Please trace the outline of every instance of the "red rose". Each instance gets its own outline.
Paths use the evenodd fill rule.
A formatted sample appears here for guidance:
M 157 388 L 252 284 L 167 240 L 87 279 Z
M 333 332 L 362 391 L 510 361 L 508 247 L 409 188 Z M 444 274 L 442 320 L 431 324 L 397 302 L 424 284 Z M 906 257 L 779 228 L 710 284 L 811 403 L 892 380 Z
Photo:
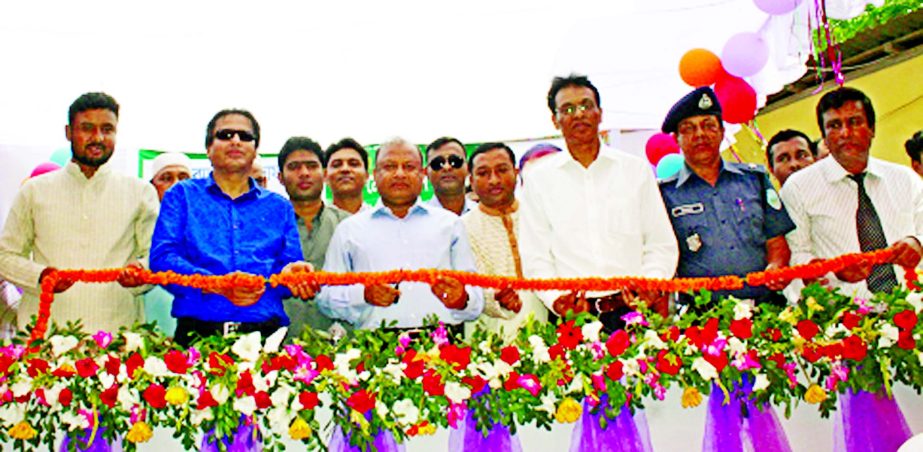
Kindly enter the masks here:
M 164 361 L 167 369 L 176 374 L 185 374 L 189 367 L 187 357 L 183 352 L 176 350 L 171 350 L 164 355 Z
M 661 372 L 670 375 L 676 375 L 682 367 L 683 363 L 680 357 L 671 353 L 668 354 L 666 350 L 661 350 L 656 357 L 656 368 Z
M 807 360 L 812 363 L 817 362 L 822 356 L 816 345 L 811 343 L 805 345 L 802 351 L 802 356 Z
M 704 348 L 704 344 L 702 340 L 701 328 L 697 326 L 691 326 L 685 329 L 684 335 L 690 343 L 697 348 L 701 349 Z
M 254 396 L 255 390 L 251 373 L 247 371 L 240 373 L 239 378 L 236 385 L 235 393 L 237 397 L 241 397 L 244 394 Z
M 674 325 L 672 325 L 668 330 L 668 335 L 666 336 L 670 339 L 669 340 L 674 342 L 678 340 L 679 338 L 680 332 L 678 327 Z
M 265 409 L 273 405 L 269 395 L 266 391 L 260 391 L 255 393 L 254 398 L 258 409 Z
M 316 371 L 321 372 L 327 370 L 333 370 L 334 366 L 331 359 L 325 355 L 320 355 L 315 358 Z
M 30 377 L 34 378 L 38 377 L 38 375 L 46 373 L 49 371 L 50 366 L 48 362 L 42 359 L 29 359 L 29 365 L 27 369 L 27 373 Z
M 114 407 L 117 401 L 118 389 L 119 389 L 118 385 L 114 384 L 111 387 L 100 393 L 99 397 L 100 397 L 101 402 L 110 408 Z
M 893 319 L 894 323 L 900 328 L 905 330 L 909 330 L 915 327 L 918 321 L 918 318 L 916 314 L 913 310 L 905 310 L 896 314 Z
M 851 359 L 855 361 L 861 361 L 867 356 L 867 346 L 863 340 L 859 337 L 852 334 L 843 341 L 843 358 L 847 359 Z
M 707 353 L 703 354 L 703 358 L 708 362 L 713 365 L 718 372 L 720 372 L 726 367 L 728 363 L 728 359 L 725 353 L 722 352 L 717 354 L 712 355 Z
M 850 330 L 858 326 L 859 321 L 861 320 L 861 316 L 851 311 L 848 311 L 842 314 L 841 321 L 846 329 Z
M 622 362 L 616 361 L 608 365 L 606 369 L 606 374 L 608 378 L 614 381 L 620 380 L 624 375 Z
M 510 373 L 507 379 L 504 383 L 504 389 L 509 392 L 514 390 L 520 387 L 518 383 L 518 380 L 520 376 L 516 371 Z
M 143 367 L 144 363 L 144 359 L 139 353 L 135 352 L 125 362 L 126 366 L 126 370 L 127 374 L 130 379 L 134 379 L 136 370 Z
M 906 350 L 914 350 L 916 347 L 916 342 L 910 330 L 902 330 L 899 335 L 899 338 L 897 344 L 901 349 Z
M 284 369 L 291 373 L 296 369 L 297 363 L 295 359 L 288 355 L 279 355 L 271 358 L 267 361 L 263 361 L 262 369 L 264 374 L 267 374 L 272 371 L 279 371 Z
M 812 321 L 807 319 L 799 321 L 796 327 L 799 333 L 805 340 L 810 341 L 819 333 L 820 329 L 818 325 Z
M 551 360 L 561 359 L 563 361 L 567 360 L 566 359 L 566 349 L 562 344 L 558 343 L 553 345 L 548 349 Z
M 785 361 L 784 355 L 780 352 L 776 352 L 768 357 L 766 360 L 771 361 L 776 363 L 777 368 L 782 369 L 783 365 L 784 365 Z
M 576 327 L 574 321 L 570 320 L 557 326 L 558 341 L 564 348 L 570 350 L 574 349 L 583 341 L 583 337 L 581 328 Z
M 4 354 L 0 354 L 0 376 L 6 375 L 9 371 L 9 367 L 16 361 L 11 357 Z
M 59 378 L 68 378 L 72 376 L 76 375 L 76 372 L 71 368 L 60 367 L 52 371 L 52 375 Z
M 425 364 L 423 360 L 415 359 L 417 354 L 415 349 L 409 349 L 403 356 L 402 360 L 405 365 L 403 371 L 407 378 L 414 380 L 422 375 L 425 367 Z
M 440 350 L 440 358 L 445 361 L 453 365 L 453 368 L 457 371 L 464 369 L 470 363 L 471 349 L 470 347 L 459 348 L 453 344 L 444 346 Z
M 109 355 L 105 364 L 106 371 L 109 375 L 113 376 L 117 376 L 119 373 L 121 362 L 117 356 L 113 355 Z
M 75 367 L 78 375 L 83 378 L 88 378 L 94 376 L 99 368 L 93 359 L 89 358 L 85 358 L 77 361 L 76 360 Z
M 364 414 L 370 410 L 375 406 L 375 393 L 370 394 L 364 389 L 356 392 L 349 396 L 346 403 L 351 408 L 362 414 Z
M 780 329 L 774 328 L 767 328 L 765 332 L 763 333 L 764 337 L 772 341 L 779 341 L 782 337 L 782 333 Z
M 470 387 L 473 394 L 475 394 L 479 392 L 486 386 L 487 382 L 485 379 L 479 376 L 466 376 L 461 379 L 462 382 Z
M 517 347 L 511 345 L 503 348 L 501 350 L 500 356 L 501 360 L 505 362 L 511 366 L 515 364 L 520 358 L 520 353 Z
M 626 331 L 620 329 L 610 335 L 606 342 L 606 347 L 610 355 L 614 357 L 619 357 L 625 352 L 630 345 L 630 338 Z
M 753 324 L 752 320 L 748 318 L 741 319 L 735 320 L 730 323 L 730 331 L 737 337 L 742 340 L 748 339 L 752 337 L 752 328 Z
M 165 395 L 166 391 L 162 385 L 156 384 L 151 384 L 143 393 L 143 397 L 153 408 L 158 409 L 164 408 L 166 405 Z
M 59 394 L 58 398 L 58 402 L 63 406 L 70 406 L 73 398 L 73 392 L 68 388 L 63 388 Z
M 202 410 L 212 407 L 214 407 L 218 405 L 216 401 L 208 390 L 200 392 L 199 396 L 197 400 L 197 409 Z
M 318 404 L 318 393 L 306 391 L 299 394 L 299 401 L 305 410 L 313 410 Z
M 424 392 L 432 396 L 439 396 L 444 395 L 445 388 L 442 382 L 441 376 L 433 370 L 428 370 L 423 376 L 422 381 L 422 385 Z
M 229 356 L 225 354 L 219 354 L 216 352 L 211 352 L 208 359 L 209 371 L 212 375 L 222 376 L 225 374 L 226 368 L 234 363 L 233 359 Z
M 842 343 L 838 342 L 821 347 L 819 351 L 822 356 L 825 356 L 832 360 L 833 360 L 843 355 L 843 351 L 844 349 Z

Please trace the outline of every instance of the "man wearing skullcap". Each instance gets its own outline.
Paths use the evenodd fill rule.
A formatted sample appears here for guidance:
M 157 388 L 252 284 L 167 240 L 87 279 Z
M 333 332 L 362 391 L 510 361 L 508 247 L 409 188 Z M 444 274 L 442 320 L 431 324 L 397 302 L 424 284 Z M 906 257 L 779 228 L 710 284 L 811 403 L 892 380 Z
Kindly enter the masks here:
M 673 135 L 683 152 L 685 163 L 677 174 L 660 182 L 660 189 L 680 246 L 680 256 L 677 277 L 712 277 L 726 275 L 744 275 L 751 272 L 787 266 L 791 255 L 784 235 L 795 227 L 770 181 L 766 169 L 761 165 L 726 162 L 721 158 L 720 147 L 724 134 L 721 107 L 715 94 L 709 87 L 702 87 L 688 94 L 673 106 L 663 122 L 662 131 Z M 732 295 L 739 298 L 782 304 L 786 301 L 778 292 L 787 284 L 774 282 L 766 286 L 747 286 L 737 291 L 715 291 L 714 297 Z M 691 294 L 680 294 L 680 304 L 691 304 Z
M 157 191 L 159 199 L 162 200 L 164 195 L 168 189 L 178 182 L 190 178 L 192 174 L 191 169 L 191 162 L 188 156 L 182 153 L 174 152 L 166 152 L 157 156 L 152 162 L 152 177 L 150 181 Z

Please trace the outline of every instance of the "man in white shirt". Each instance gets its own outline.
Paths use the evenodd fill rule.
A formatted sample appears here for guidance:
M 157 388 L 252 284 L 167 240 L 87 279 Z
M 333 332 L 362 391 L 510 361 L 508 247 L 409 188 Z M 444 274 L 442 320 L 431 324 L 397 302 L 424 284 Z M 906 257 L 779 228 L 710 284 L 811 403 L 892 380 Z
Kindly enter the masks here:
M 603 277 L 626 276 L 669 278 L 675 273 L 679 254 L 677 242 L 650 166 L 644 160 L 602 145 L 598 134 L 602 116 L 598 91 L 585 76 L 572 76 L 554 78 L 547 100 L 555 127 L 562 131 L 568 150 L 548 156 L 543 163 L 532 170 L 522 195 L 520 241 L 524 275 L 529 278 Z M 619 327 L 620 319 L 634 299 L 634 294 L 545 292 L 538 294 L 546 305 L 561 317 L 569 310 L 596 313 L 609 330 Z M 666 312 L 666 297 L 659 294 L 638 294 L 660 312 Z
M 16 196 L 0 238 L 0 276 L 24 289 L 17 321 L 20 328 L 26 327 L 38 310 L 40 282 L 53 269 L 95 269 L 146 266 L 154 227 L 158 213 L 158 199 L 154 187 L 139 179 L 115 173 L 105 164 L 114 152 L 119 106 L 112 97 L 104 93 L 87 93 L 76 99 L 69 109 L 69 124 L 64 128 L 74 156 L 64 169 L 29 179 Z M 113 284 L 74 284 L 74 280 L 60 279 L 54 289 L 57 295 L 51 310 L 51 320 L 58 323 L 81 320 L 85 331 L 93 333 L 101 329 L 111 331 L 144 319 L 140 295 L 151 286 L 141 286 L 131 272 L 124 271 L 119 279 L 121 286 Z
M 909 168 L 870 157 L 869 153 L 875 130 L 875 112 L 866 94 L 852 88 L 845 87 L 829 92 L 821 98 L 816 109 L 818 123 L 832 158 L 823 160 L 792 175 L 782 188 L 781 195 L 797 228 L 786 236 L 792 252 L 792 264 L 802 264 L 817 259 L 826 259 L 845 254 L 888 247 L 894 250 L 893 265 L 872 266 L 863 262 L 837 272 L 829 285 L 841 288 L 845 294 L 868 298 L 875 292 L 888 291 L 903 280 L 901 267 L 917 267 L 923 253 L 923 181 Z M 884 235 L 876 245 L 868 234 Z

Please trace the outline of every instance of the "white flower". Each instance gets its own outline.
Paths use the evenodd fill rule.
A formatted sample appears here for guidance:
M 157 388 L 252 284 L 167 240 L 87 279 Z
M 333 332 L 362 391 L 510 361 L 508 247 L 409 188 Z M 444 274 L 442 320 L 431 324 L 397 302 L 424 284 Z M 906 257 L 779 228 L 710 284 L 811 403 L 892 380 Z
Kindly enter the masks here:
M 644 335 L 644 341 L 642 344 L 642 351 L 648 348 L 652 348 L 656 350 L 660 350 L 666 348 L 666 345 L 654 330 L 647 330 Z
M 718 379 L 718 374 L 716 368 L 702 357 L 698 357 L 693 361 L 692 365 L 692 369 L 698 372 L 700 376 L 706 380 Z
M 550 391 L 540 397 L 541 405 L 535 408 L 537 409 L 535 410 L 544 411 L 548 413 L 556 413 L 557 398 L 553 392 L 554 391 Z
M 99 372 L 98 377 L 102 387 L 105 388 L 111 387 L 116 381 L 116 377 L 112 376 L 107 372 Z
M 397 361 L 393 359 L 382 369 L 382 374 L 389 376 L 392 381 L 399 384 L 404 375 L 403 372 L 403 363 Z
M 734 319 L 738 320 L 751 318 L 753 305 L 753 300 L 740 300 L 735 304 L 734 309 Z
M 44 393 L 45 397 L 45 401 L 51 406 L 51 411 L 56 411 L 62 407 L 57 403 L 60 393 L 65 387 L 62 383 L 58 383 L 50 388 L 45 388 Z
M 356 371 L 351 366 L 350 362 L 361 357 L 361 351 L 352 347 L 344 353 L 337 354 L 334 360 L 334 371 L 345 378 L 350 382 L 355 382 L 358 378 Z
M 731 352 L 733 356 L 738 356 L 747 354 L 747 349 L 745 344 L 741 340 L 736 337 L 732 337 L 727 340 L 727 349 Z
M 380 400 L 375 400 L 375 411 L 378 416 L 383 419 L 387 418 L 389 411 L 388 406 Z
M 921 366 L 923 366 L 923 352 L 918 352 L 918 359 L 920 363 Z
M 212 409 L 207 409 L 205 410 L 192 410 L 190 418 L 190 421 L 193 426 L 198 426 L 204 421 L 213 419 Z
M 415 425 L 419 419 L 419 410 L 411 400 L 407 399 L 403 399 L 394 403 L 392 410 L 399 423 L 406 425 Z
M 144 342 L 142 336 L 136 333 L 129 332 L 125 332 L 124 337 L 126 342 L 125 349 L 128 352 L 132 352 L 142 348 Z
M 845 335 L 849 335 L 850 331 L 841 323 L 836 323 L 836 324 L 828 326 L 824 333 L 825 336 L 831 338 L 835 337 L 838 333 L 842 333 Z
M 232 406 L 237 411 L 246 416 L 250 416 L 257 408 L 255 400 L 252 396 L 246 396 L 235 399 Z
M 25 404 L 13 403 L 7 403 L 0 407 L 0 422 L 7 426 L 15 425 L 24 420 L 25 414 Z
M 889 347 L 898 341 L 899 336 L 899 332 L 898 328 L 893 325 L 889 323 L 884 323 L 880 330 L 881 336 L 879 339 L 879 348 L 885 348 Z
M 470 389 L 456 382 L 450 381 L 445 386 L 445 395 L 448 400 L 453 403 L 460 403 L 470 398 L 471 397 L 471 393 Z
M 19 381 L 11 385 L 10 389 L 15 399 L 23 396 L 27 394 L 31 391 L 32 387 L 32 379 L 24 379 L 26 380 Z
M 532 335 L 527 339 L 532 349 L 532 355 L 534 363 L 546 363 L 552 361 L 547 346 L 542 338 L 536 335 Z
M 284 385 L 286 386 L 281 386 L 273 391 L 270 395 L 270 399 L 274 407 L 283 407 L 288 405 L 290 399 L 294 394 L 294 390 L 290 386 Z
M 261 335 L 259 331 L 255 331 L 240 337 L 233 345 L 231 349 L 235 354 L 245 361 L 252 362 L 256 361 L 260 356 L 262 350 Z
M 488 341 L 483 341 L 478 344 L 478 348 L 481 352 L 485 354 L 489 354 L 491 351 L 491 343 Z
M 593 321 L 582 326 L 581 330 L 582 334 L 586 341 L 590 343 L 599 341 L 599 333 L 603 326 L 601 322 L 597 321 Z
M 230 394 L 228 389 L 222 385 L 218 384 L 214 384 L 210 389 L 212 396 L 216 403 L 220 405 L 226 402 Z
M 78 339 L 73 336 L 65 336 L 55 335 L 50 338 L 49 341 L 52 347 L 52 353 L 56 356 L 60 356 L 76 347 L 78 343 Z
M 755 379 L 753 387 L 753 391 L 759 391 L 765 389 L 769 386 L 769 379 L 763 374 L 758 374 Z
M 140 400 L 136 396 L 138 393 L 130 389 L 128 385 L 124 385 L 119 387 L 117 394 L 117 400 L 122 408 L 127 411 L 130 411 L 133 405 L 137 404 Z
M 68 412 L 63 413 L 60 419 L 62 423 L 68 426 L 68 430 L 71 431 L 79 429 L 85 429 L 89 428 L 90 424 L 86 417 L 80 414 L 75 413 L 71 411 L 66 411 Z
M 626 359 L 624 360 L 619 360 L 623 365 L 623 373 L 626 375 L 640 375 L 640 367 L 636 359 Z
M 267 338 L 263 347 L 263 352 L 268 353 L 278 353 L 280 346 L 286 335 L 289 327 L 282 327 L 274 333 Z
M 149 356 L 145 361 L 144 366 L 144 371 L 155 377 L 161 377 L 166 376 L 170 374 L 170 372 L 167 368 L 163 360 L 157 357 L 153 356 Z
M 278 371 L 273 370 L 269 372 L 269 373 L 265 375 L 265 382 L 266 380 L 267 387 L 271 387 L 275 385 L 278 377 Z
M 288 429 L 294 415 L 290 414 L 285 408 L 274 408 L 269 410 L 267 416 L 270 428 L 274 434 L 282 436 L 288 432 Z
M 907 296 L 906 300 L 913 306 L 914 310 L 918 313 L 923 309 L 923 292 L 912 292 Z

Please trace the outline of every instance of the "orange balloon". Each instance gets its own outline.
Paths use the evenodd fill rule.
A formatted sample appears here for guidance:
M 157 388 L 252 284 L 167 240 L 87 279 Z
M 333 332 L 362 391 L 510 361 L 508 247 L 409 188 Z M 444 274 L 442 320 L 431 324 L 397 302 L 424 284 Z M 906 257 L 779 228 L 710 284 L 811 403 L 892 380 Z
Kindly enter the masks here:
M 693 87 L 699 87 L 712 85 L 716 82 L 722 70 L 722 66 L 719 57 L 709 50 L 700 48 L 696 48 L 686 52 L 681 59 L 679 65 L 679 69 L 680 75 L 684 82 Z

